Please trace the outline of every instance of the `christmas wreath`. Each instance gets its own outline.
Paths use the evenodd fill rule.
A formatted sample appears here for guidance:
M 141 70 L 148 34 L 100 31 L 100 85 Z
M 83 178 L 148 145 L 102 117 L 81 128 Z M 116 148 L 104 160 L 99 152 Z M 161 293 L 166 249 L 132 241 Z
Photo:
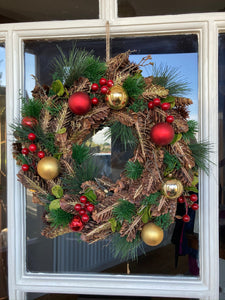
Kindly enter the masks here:
M 120 256 L 134 254 L 144 241 L 149 246 L 158 245 L 163 239 L 163 231 L 177 218 L 182 218 L 184 222 L 189 222 L 188 207 L 198 210 L 197 199 L 198 169 L 207 170 L 208 143 L 197 142 L 195 136 L 198 126 L 196 121 L 190 120 L 187 107 L 193 103 L 190 99 L 176 96 L 186 86 L 175 82 L 168 72 L 158 72 L 156 76 L 143 77 L 141 69 L 144 64 L 151 64 L 151 57 L 147 56 L 138 64 L 129 61 L 130 51 L 118 55 L 103 63 L 90 52 L 73 47 L 67 57 L 60 48 L 59 55 L 51 62 L 54 69 L 52 86 L 41 85 L 36 78 L 36 85 L 32 93 L 33 99 L 22 98 L 21 121 L 12 125 L 14 136 L 16 140 L 13 144 L 13 155 L 21 169 L 18 174 L 18 180 L 33 193 L 33 202 L 44 206 L 42 235 L 50 239 L 71 232 L 77 232 L 82 241 L 91 243 L 108 238 L 117 242 L 116 254 Z M 133 147 L 133 157 L 128 160 L 124 169 L 116 183 L 106 176 L 99 177 L 94 154 L 86 141 L 91 135 L 105 126 L 109 127 L 113 140 L 125 147 Z M 176 215 L 178 201 L 186 207 L 186 214 L 182 216 Z

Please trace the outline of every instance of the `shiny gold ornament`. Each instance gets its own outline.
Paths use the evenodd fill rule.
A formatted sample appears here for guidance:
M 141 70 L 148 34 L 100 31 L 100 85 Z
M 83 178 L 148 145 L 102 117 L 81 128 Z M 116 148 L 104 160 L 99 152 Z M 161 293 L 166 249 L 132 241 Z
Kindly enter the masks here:
M 53 179 L 59 175 L 60 170 L 60 166 L 59 162 L 56 158 L 52 157 L 45 157 L 38 162 L 37 167 L 37 171 L 40 176 L 44 179 L 46 180 L 50 180 Z
M 110 88 L 109 92 L 106 96 L 105 100 L 108 106 L 112 109 L 116 110 L 120 110 L 126 106 L 128 102 L 128 96 L 126 92 L 121 86 L 117 85 Z
M 148 223 L 144 225 L 141 233 L 141 237 L 145 244 L 149 245 L 150 246 L 155 246 L 159 245 L 162 241 L 164 236 L 164 232 L 163 232 L 162 228 L 161 228 L 153 223 Z
M 171 199 L 178 198 L 183 192 L 183 187 L 182 182 L 176 179 L 169 179 L 171 180 L 167 180 L 163 185 L 162 189 L 163 193 L 167 198 Z

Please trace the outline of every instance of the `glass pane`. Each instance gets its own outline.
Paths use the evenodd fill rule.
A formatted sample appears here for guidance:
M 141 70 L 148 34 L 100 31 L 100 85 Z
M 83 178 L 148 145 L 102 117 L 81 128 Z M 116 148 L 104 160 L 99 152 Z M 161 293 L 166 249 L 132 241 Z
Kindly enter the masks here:
M 4 44 L 0 42 L 0 298 L 6 299 L 8 295 L 7 280 L 8 282 L 7 267 L 7 189 L 6 166 L 6 101 L 5 97 L 6 93 L 6 85 L 5 62 L 5 51 Z
M 181 3 L 174 0 L 170 1 L 159 1 L 161 2 L 153 1 L 148 1 L 142 0 L 138 1 L 132 0 L 118 0 L 118 16 L 121 17 L 149 16 L 156 15 L 182 14 L 191 13 L 214 12 L 224 11 L 224 3 L 219 0 L 213 2 L 211 1 L 205 1 L 203 2 L 199 0 L 194 2 L 185 1 Z
M 117 260 L 113 255 L 108 239 L 91 244 L 80 241 L 75 233 L 71 233 L 59 236 L 54 239 L 47 239 L 40 234 L 43 227 L 42 222 L 44 207 L 32 202 L 32 193 L 27 191 L 27 270 L 33 272 L 52 272 L 56 273 L 69 272 L 98 272 L 126 274 L 167 274 L 174 275 L 181 274 L 198 276 L 198 217 L 193 213 L 191 223 L 185 224 L 178 219 L 165 233 L 164 241 L 158 246 L 154 247 L 144 246 L 146 255 L 139 254 L 139 259 L 135 261 Z M 196 35 L 182 35 L 178 36 L 145 37 L 127 38 L 114 38 L 111 42 L 111 57 L 129 50 L 137 50 L 130 54 L 130 60 L 137 63 L 146 55 L 152 54 L 152 60 L 156 66 L 169 66 L 179 71 L 190 85 L 191 91 L 181 95 L 194 100 L 189 118 L 198 120 L 198 85 L 197 81 L 198 75 L 198 44 Z M 40 84 L 51 84 L 52 80 L 50 62 L 58 53 L 57 45 L 67 53 L 75 41 L 42 41 L 25 41 L 25 94 L 31 97 L 31 90 L 36 86 L 31 74 L 35 75 L 38 79 Z M 121 149 L 120 143 L 113 143 L 113 136 L 106 141 L 103 132 L 99 132 L 86 142 L 92 146 L 95 156 L 101 166 L 101 174 L 108 176 L 115 182 L 119 177 L 128 159 L 133 156 L 133 150 L 129 148 L 125 151 Z M 75 45 L 79 48 L 93 49 L 95 55 L 105 59 L 105 40 L 93 40 L 77 40 Z M 143 67 L 142 75 L 147 77 L 152 75 L 152 67 Z M 179 213 L 184 214 L 182 204 Z

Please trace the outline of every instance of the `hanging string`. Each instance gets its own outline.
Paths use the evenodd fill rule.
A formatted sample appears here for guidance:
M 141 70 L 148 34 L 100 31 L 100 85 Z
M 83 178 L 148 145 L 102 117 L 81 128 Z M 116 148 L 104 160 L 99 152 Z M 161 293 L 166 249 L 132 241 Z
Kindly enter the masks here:
M 107 64 L 110 58 L 110 28 L 109 21 L 107 21 L 106 24 L 106 62 Z

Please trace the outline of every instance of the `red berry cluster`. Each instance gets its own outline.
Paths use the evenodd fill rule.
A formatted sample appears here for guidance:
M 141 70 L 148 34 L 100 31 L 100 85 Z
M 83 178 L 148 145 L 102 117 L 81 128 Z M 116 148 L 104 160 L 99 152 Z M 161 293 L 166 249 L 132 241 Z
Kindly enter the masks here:
M 195 194 L 193 194 L 189 196 L 180 196 L 178 199 L 178 203 L 185 203 L 186 213 L 182 218 L 184 222 L 189 222 L 190 220 L 190 216 L 188 214 L 188 207 L 191 207 L 194 211 L 198 210 L 199 206 L 197 203 L 195 203 L 198 199 L 197 195 Z
M 88 214 L 88 213 L 92 213 L 95 207 L 93 204 L 88 201 L 86 196 L 82 195 L 80 198 L 80 203 L 75 204 L 74 209 L 78 212 L 81 217 L 81 219 L 83 223 L 87 223 L 88 222 L 90 218 Z
M 161 103 L 161 100 L 158 98 L 154 98 L 152 102 L 151 100 L 148 104 L 148 108 L 152 110 L 153 110 L 155 106 L 160 106 L 162 110 L 166 111 L 170 109 L 171 107 L 170 103 L 164 102 L 165 103 Z M 169 114 L 166 118 L 166 122 L 171 123 L 174 121 L 174 117 L 170 115 Z
M 99 80 L 99 84 L 95 83 L 94 82 L 91 86 L 91 90 L 96 93 L 99 92 L 99 87 L 100 89 L 100 93 L 104 95 L 108 93 L 109 92 L 109 88 L 111 88 L 114 84 L 112 80 L 108 80 L 104 78 L 102 78 Z M 97 97 L 93 97 L 91 100 L 93 105 L 97 105 L 99 101 Z M 99 86 L 100 84 L 100 88 Z

